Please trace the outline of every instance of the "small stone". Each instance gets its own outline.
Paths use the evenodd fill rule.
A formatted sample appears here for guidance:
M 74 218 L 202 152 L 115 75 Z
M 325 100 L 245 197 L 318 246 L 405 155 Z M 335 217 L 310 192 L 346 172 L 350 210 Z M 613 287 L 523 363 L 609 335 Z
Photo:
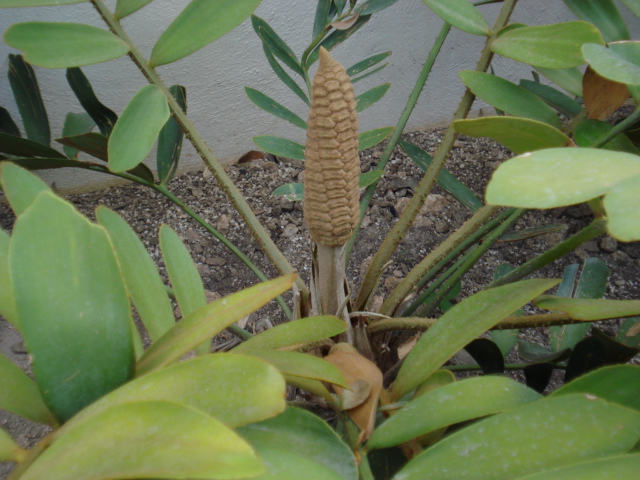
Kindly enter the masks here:
M 194 188 L 191 189 L 191 194 L 195 197 L 202 197 L 204 194 L 202 189 Z
M 205 262 L 207 265 L 214 266 L 222 266 L 226 264 L 226 260 L 222 257 L 214 256 L 215 257 L 210 257 L 206 258 Z
M 230 221 L 231 219 L 229 215 L 221 215 L 218 219 L 216 223 L 216 229 L 222 233 L 228 233 L 228 232 L 230 228 Z
M 600 243 L 600 249 L 606 252 L 611 253 L 615 252 L 618 248 L 618 242 L 614 239 L 610 237 L 606 236 L 608 237 L 603 238 Z
M 364 229 L 370 226 L 372 222 L 371 223 L 371 219 L 369 215 L 366 215 L 363 219 L 362 223 L 361 224 L 361 229 Z
M 430 219 L 422 215 L 418 215 L 415 220 L 414 222 L 414 226 L 418 228 L 426 228 L 430 229 L 434 227 L 434 222 Z
M 284 199 L 280 201 L 280 205 L 279 205 L 283 213 L 284 212 L 292 212 L 294 209 L 294 202 Z
M 377 312 L 383 304 L 384 298 L 382 295 L 375 295 L 372 300 L 371 303 L 370 307 L 370 311 Z
M 199 263 L 196 267 L 201 277 L 208 277 L 211 271 L 209 267 L 207 265 Z
M 450 228 L 448 224 L 447 223 L 443 221 L 440 221 L 436 223 L 435 228 L 436 232 L 441 233 L 446 233 L 448 232 Z
M 627 282 L 624 279 L 620 278 L 616 278 L 618 279 L 614 279 L 612 283 L 616 286 L 618 287 L 622 287 L 626 285 Z
M 398 215 L 401 215 L 404 210 L 406 206 L 410 201 L 410 198 L 404 197 L 402 197 L 397 200 L 394 206 L 395 209 Z
M 403 278 L 404 275 L 402 271 L 400 270 L 395 270 L 392 272 L 394 277 L 399 278 Z
M 208 179 L 213 177 L 213 174 L 209 168 L 205 168 L 203 171 L 202 175 L 204 179 Z
M 200 239 L 200 237 L 197 232 L 196 232 L 192 229 L 190 228 L 186 231 L 185 236 L 186 240 L 190 242 L 198 242 Z
M 398 278 L 394 276 L 390 276 L 385 279 L 384 284 L 385 289 L 389 290 L 393 290 L 402 280 L 401 278 Z
M 586 242 L 581 246 L 583 247 L 585 251 L 593 253 L 598 252 L 598 246 L 596 242 L 597 241 L 592 240 L 587 242 Z
M 299 231 L 299 229 L 295 224 L 289 223 L 291 224 L 286 225 L 283 231 L 283 236 L 289 238 L 293 237 L 297 235 Z
M 441 212 L 445 209 L 449 202 L 447 200 L 444 196 L 437 194 L 431 194 L 427 196 L 427 197 L 420 212 L 424 214 L 429 213 L 434 213 Z
M 191 247 L 191 251 L 196 254 L 199 254 L 203 252 L 203 248 L 201 244 L 199 243 L 194 243 Z
M 629 262 L 632 260 L 630 256 L 624 252 L 620 250 L 617 250 L 611 254 L 611 259 L 616 262 Z
M 277 169 L 277 165 L 276 163 L 271 161 L 266 161 L 262 166 L 264 170 L 269 171 L 273 171 Z

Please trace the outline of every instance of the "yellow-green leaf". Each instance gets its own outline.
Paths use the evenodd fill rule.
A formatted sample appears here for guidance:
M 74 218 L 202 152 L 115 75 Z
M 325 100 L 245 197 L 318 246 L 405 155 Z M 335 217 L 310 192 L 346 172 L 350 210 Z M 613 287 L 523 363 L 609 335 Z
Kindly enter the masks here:
M 489 26 L 480 11 L 467 0 L 423 0 L 428 7 L 445 21 L 457 28 L 471 34 L 485 36 L 490 35 L 491 31 Z
M 574 21 L 562 23 L 547 25 L 517 28 L 506 32 L 492 42 L 491 49 L 497 54 L 538 67 L 553 69 L 563 69 L 580 66 L 586 62 L 581 51 L 582 44 L 591 43 L 603 45 L 604 41 L 598 29 L 590 23 L 582 21 Z
M 86 406 L 131 378 L 134 366 L 130 308 L 128 296 L 112 246 L 105 229 L 91 223 L 74 209 L 72 205 L 49 192 L 42 192 L 28 209 L 17 218 L 11 240 L 9 262 L 18 320 L 25 344 L 31 356 L 34 376 L 48 406 L 60 420 L 66 420 Z
M 107 409 L 124 403 L 159 400 L 187 405 L 215 417 L 231 428 L 267 419 L 282 412 L 285 407 L 285 383 L 279 372 L 267 362 L 251 357 L 226 353 L 220 353 L 195 358 L 155 371 L 131 381 L 102 398 L 78 414 L 64 426 L 75 425 Z
M 116 5 L 115 14 L 116 18 L 121 19 L 137 11 L 152 1 L 153 0 L 118 0 Z
M 138 375 L 142 375 L 168 364 L 180 358 L 184 354 L 207 339 L 211 338 L 228 326 L 258 309 L 272 299 L 289 289 L 295 280 L 296 274 L 290 274 L 248 288 L 208 304 L 184 318 L 149 348 L 139 361 L 137 368 Z
M 264 350 L 279 349 L 287 347 L 298 348 L 307 344 L 334 336 L 344 332 L 346 327 L 344 321 L 332 316 L 321 316 L 317 317 L 305 318 L 281 324 L 252 337 L 236 347 L 233 352 L 238 353 L 250 352 L 258 350 Z
M 259 475 L 264 468 L 250 446 L 234 432 L 214 418 L 205 413 L 187 406 L 163 401 L 126 403 L 112 407 L 87 420 L 55 434 L 50 445 L 21 476 L 21 480 L 83 480 L 90 479 L 97 480 L 123 478 L 196 478 L 219 479 L 244 478 Z
M 498 117 L 486 117 L 474 119 L 460 120 L 454 122 L 454 127 L 457 132 L 471 137 L 489 137 L 499 142 L 517 154 L 548 148 L 566 146 L 570 141 L 569 137 L 556 128 L 542 122 L 526 118 L 518 118 L 503 116 Z
M 556 310 L 568 313 L 574 318 L 579 320 L 592 321 L 635 316 L 640 314 L 640 300 L 615 300 L 559 297 L 548 295 L 542 295 L 535 300 L 536 305 L 541 309 L 550 310 Z
M 160 89 L 153 85 L 148 85 L 141 88 L 131 100 L 116 123 L 109 139 L 108 146 L 109 170 L 116 172 L 123 172 L 134 168 L 144 160 L 151 150 L 162 128 L 169 117 L 170 113 L 166 98 Z
M 622 181 L 613 187 L 609 193 L 604 197 L 604 205 L 608 218 L 607 229 L 610 234 L 619 240 L 627 242 L 640 240 L 640 210 L 638 207 L 637 202 L 640 197 L 640 176 L 637 175 Z
M 51 68 L 64 68 L 95 64 L 118 58 L 128 53 L 129 47 L 125 42 L 110 32 L 93 26 L 75 23 L 29 22 L 11 25 L 4 35 L 4 39 L 7 44 L 23 52 L 26 61 L 34 65 Z
M 232 30 L 250 16 L 261 0 L 193 0 L 189 4 L 162 34 L 155 45 L 151 55 L 150 63 L 154 66 L 164 65 L 178 60 L 200 49 Z

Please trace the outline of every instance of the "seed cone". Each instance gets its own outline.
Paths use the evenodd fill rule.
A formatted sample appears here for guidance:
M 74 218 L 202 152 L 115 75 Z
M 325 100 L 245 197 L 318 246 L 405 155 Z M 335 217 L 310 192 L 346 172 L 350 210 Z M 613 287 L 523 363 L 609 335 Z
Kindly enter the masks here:
M 309 115 L 305 159 L 305 190 L 304 215 L 314 242 L 329 247 L 343 246 L 350 238 L 357 224 L 359 213 L 359 183 L 360 165 L 358 153 L 358 123 L 355 97 L 350 79 L 342 65 L 332 58 L 325 49 L 320 48 L 320 67 L 314 78 L 312 88 L 312 103 Z

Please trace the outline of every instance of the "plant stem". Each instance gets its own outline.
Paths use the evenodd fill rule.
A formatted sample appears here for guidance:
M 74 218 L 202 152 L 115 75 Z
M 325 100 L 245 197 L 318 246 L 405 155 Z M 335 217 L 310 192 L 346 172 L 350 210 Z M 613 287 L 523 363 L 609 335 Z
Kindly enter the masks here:
M 605 219 L 598 219 L 577 233 L 528 262 L 522 265 L 501 278 L 491 283 L 488 288 L 496 287 L 517 281 L 523 278 L 538 269 L 574 250 L 579 246 L 605 232 L 607 223 Z
M 520 218 L 526 213 L 526 209 L 516 209 L 501 225 L 483 239 L 480 244 L 466 255 L 459 268 L 448 278 L 444 281 L 438 291 L 434 294 L 433 298 L 429 299 L 425 304 L 420 306 L 418 310 L 421 314 L 429 315 L 439 304 L 460 279 L 473 267 L 484 253 L 495 244 L 502 235 Z
M 386 146 L 375 169 L 376 170 L 383 171 L 390 158 L 423 89 L 437 57 L 446 38 L 451 28 L 451 24 L 445 23 L 440 31 L 410 95 L 406 105 Z M 349 257 L 357 236 L 360 226 L 370 202 L 375 192 L 379 180 L 377 180 L 367 187 L 360 203 L 360 218 L 353 235 L 347 245 L 346 256 L 346 262 L 348 263 Z
M 451 371 L 452 372 L 477 371 L 482 369 L 481 365 L 450 365 L 441 367 L 442 369 Z M 504 365 L 504 370 L 520 370 L 532 364 L 522 363 L 509 363 Z M 554 369 L 566 369 L 566 367 L 561 365 L 554 364 Z
M 631 126 L 635 123 L 640 119 L 640 109 L 636 109 L 634 112 L 625 119 L 616 125 L 607 133 L 601 136 L 592 146 L 592 148 L 600 148 L 612 140 L 616 137 L 624 132 L 627 128 Z
M 510 316 L 503 319 L 489 330 L 499 330 L 543 327 L 554 325 L 565 325 L 585 323 L 585 321 L 572 318 L 568 313 L 554 313 L 550 314 L 540 314 L 524 316 Z M 373 322 L 369 325 L 368 330 L 371 335 L 380 334 L 392 331 L 426 331 L 440 319 L 430 318 L 404 317 L 398 317 L 396 318 L 390 318 Z
M 430 165 L 400 217 L 374 257 L 365 275 L 355 303 L 357 310 L 362 310 L 376 285 L 377 281 L 393 253 L 405 235 L 434 185 L 439 174 L 443 167 L 457 137 L 457 133 L 450 127 L 445 134 L 438 149 L 435 153 Z M 487 39 L 475 70 L 483 72 L 488 68 L 493 57 L 493 53 L 490 47 L 498 32 L 507 23 L 516 4 L 516 0 L 505 0 L 491 35 Z M 474 93 L 467 89 L 453 117 L 453 121 L 465 118 L 468 113 L 475 98 Z
M 391 315 L 405 299 L 415 285 L 421 282 L 421 278 L 441 261 L 470 238 L 472 234 L 482 227 L 482 224 L 497 211 L 500 207 L 486 206 L 479 210 L 458 229 L 455 233 L 451 235 L 443 242 L 425 257 L 417 266 L 413 268 L 391 293 L 385 301 L 380 309 L 380 313 L 387 315 Z
M 286 274 L 294 272 L 293 268 L 272 240 L 266 230 L 260 223 L 241 193 L 225 172 L 219 161 L 200 135 L 194 125 L 175 100 L 154 69 L 126 33 L 112 13 L 105 5 L 102 0 L 90 0 L 97 11 L 113 33 L 126 42 L 130 49 L 129 56 L 138 67 L 149 83 L 153 84 L 164 93 L 173 116 L 202 159 L 211 171 L 222 189 L 228 197 L 267 256 L 282 274 Z M 301 291 L 308 292 L 307 288 L 299 277 L 295 282 Z
M 248 257 L 223 235 L 196 213 L 192 209 L 173 194 L 163 185 L 157 185 L 153 184 L 148 186 L 164 195 L 204 228 L 216 238 L 244 263 L 261 281 L 267 281 L 268 279 L 264 274 Z M 275 298 L 290 321 L 292 318 L 292 312 L 281 296 Z

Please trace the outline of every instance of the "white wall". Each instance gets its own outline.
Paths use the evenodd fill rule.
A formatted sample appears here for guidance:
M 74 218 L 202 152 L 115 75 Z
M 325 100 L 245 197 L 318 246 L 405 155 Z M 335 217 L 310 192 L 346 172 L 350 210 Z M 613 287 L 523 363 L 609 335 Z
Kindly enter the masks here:
M 224 162 L 232 162 L 254 147 L 251 136 L 267 134 L 283 136 L 304 144 L 304 132 L 258 109 L 246 97 L 243 87 L 250 86 L 268 94 L 306 119 L 307 107 L 279 81 L 264 58 L 260 42 L 247 20 L 232 32 L 192 55 L 173 64 L 157 68 L 166 84 L 180 83 L 188 87 L 189 115 L 217 156 Z M 395 125 L 430 48 L 443 23 L 420 0 L 400 0 L 392 7 L 375 15 L 360 31 L 331 53 L 347 67 L 372 54 L 393 50 L 389 66 L 377 75 L 356 84 L 356 94 L 381 83 L 391 82 L 392 86 L 383 100 L 360 115 L 361 131 Z M 406 130 L 413 131 L 448 122 L 463 91 L 462 85 L 456 74 L 459 69 L 472 69 L 482 46 L 483 38 L 452 30 Z M 310 0 L 264 0 L 255 13 L 267 21 L 290 45 L 299 56 L 310 40 L 316 1 Z M 127 56 L 117 60 L 83 68 L 101 101 L 119 114 L 145 80 Z M 156 39 L 189 1 L 185 0 L 157 0 L 123 20 L 123 26 L 145 54 L 149 55 Z M 57 21 L 80 22 L 104 26 L 90 3 L 67 6 L 0 10 L 0 31 L 4 32 L 11 24 L 24 21 Z M 35 68 L 51 120 L 53 136 L 60 136 L 65 113 L 83 111 L 64 79 L 64 71 Z M 562 1 L 556 0 L 538 0 L 534 2 L 521 1 L 511 20 L 533 25 L 574 19 Z M 80 170 L 65 169 L 42 174 L 62 190 L 76 189 L 103 183 L 110 178 Z M 7 55 L 14 51 L 4 44 L 0 44 L 0 104 L 9 109 L 15 120 L 19 119 L 7 79 Z M 498 57 L 494 62 L 496 73 L 515 79 L 531 75 L 526 67 Z M 202 168 L 201 162 L 191 147 L 184 144 L 182 167 Z M 500 8 L 500 3 L 480 7 L 491 25 Z M 154 156 L 146 162 L 153 167 Z M 113 6 L 116 1 L 106 1 Z

